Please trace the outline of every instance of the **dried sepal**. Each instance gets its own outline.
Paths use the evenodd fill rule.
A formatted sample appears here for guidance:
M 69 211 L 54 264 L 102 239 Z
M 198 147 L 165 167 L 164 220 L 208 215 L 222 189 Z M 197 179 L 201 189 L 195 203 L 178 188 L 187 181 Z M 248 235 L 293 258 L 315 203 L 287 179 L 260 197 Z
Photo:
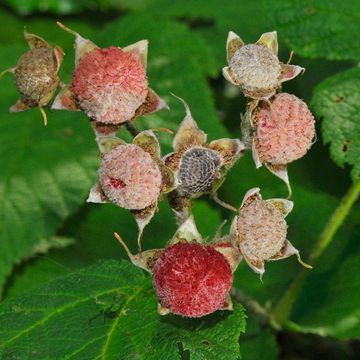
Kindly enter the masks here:
M 95 183 L 90 190 L 90 192 L 86 201 L 88 203 L 98 203 L 103 204 L 108 202 L 104 193 L 103 192 L 99 183 Z
M 56 59 L 57 64 L 57 68 L 56 71 L 59 72 L 60 68 L 64 58 L 65 54 L 65 53 L 61 47 L 59 46 L 55 46 L 54 50 L 54 54 Z
M 271 32 L 269 32 L 262 34 L 258 41 L 256 43 L 257 45 L 261 45 L 266 47 L 270 50 L 277 56 L 278 52 L 278 47 L 277 32 L 275 31 Z
M 105 154 L 108 153 L 120 145 L 124 145 L 127 143 L 126 142 L 119 138 L 114 136 L 102 136 L 97 139 L 97 143 L 101 154 Z
M 243 207 L 256 199 L 261 200 L 262 198 L 261 194 L 260 193 L 260 188 L 256 187 L 247 191 L 240 206 L 240 210 Z
M 64 85 L 58 95 L 56 96 L 54 101 L 51 106 L 51 109 L 60 110 L 76 111 L 80 111 L 81 110 L 76 102 L 75 96 L 73 92 L 72 91 L 71 86 L 67 85 Z
M 168 193 L 176 189 L 177 186 L 179 185 L 172 170 L 161 162 L 159 162 L 158 165 L 160 169 L 162 176 L 162 193 Z
M 163 109 L 169 110 L 169 107 L 165 100 L 160 97 L 153 89 L 149 88 L 148 89 L 148 93 L 146 97 L 145 102 L 136 110 L 134 118 L 145 115 L 153 113 L 159 111 Z
M 138 227 L 138 234 L 137 241 L 139 250 L 141 251 L 141 241 L 143 232 L 145 228 L 149 223 L 154 216 L 157 209 L 157 203 L 153 204 L 152 204 L 145 208 L 138 210 L 133 210 L 131 211 L 134 217 Z
M 237 81 L 235 80 L 230 67 L 229 66 L 222 68 L 222 73 L 225 79 L 234 85 L 239 85 Z
M 173 237 L 169 242 L 169 245 L 173 245 L 179 242 L 193 242 L 202 243 L 203 241 L 202 237 L 199 232 L 195 223 L 193 215 L 191 214 L 180 226 Z
M 147 68 L 148 52 L 148 44 L 149 44 L 148 40 L 141 40 L 122 49 L 125 51 L 131 53 L 134 57 L 138 58 L 140 62 L 141 62 L 145 69 Z
M 263 276 L 265 272 L 265 261 L 263 260 L 255 260 L 250 258 L 250 257 L 243 254 L 243 256 L 246 262 L 249 266 L 255 273 L 260 275 L 260 280 L 262 281 Z
M 20 112 L 28 110 L 32 108 L 32 107 L 26 104 L 20 99 L 18 99 L 16 103 L 9 108 L 9 111 L 12 112 Z
M 157 307 L 159 315 L 164 316 L 172 312 L 167 308 L 163 306 L 159 303 L 158 302 L 158 307 Z
M 242 256 L 240 252 L 228 242 L 218 242 L 220 243 L 214 245 L 214 248 L 224 256 L 228 262 L 233 273 L 235 272 L 238 266 L 242 259 Z
M 228 34 L 226 45 L 227 61 L 229 62 L 231 58 L 232 58 L 234 54 L 240 47 L 244 45 L 244 43 L 240 37 L 235 33 L 231 31 Z
M 245 149 L 244 144 L 238 139 L 229 139 L 225 138 L 223 139 L 215 140 L 211 142 L 208 147 L 213 150 L 219 153 L 223 160 L 223 164 L 227 170 L 230 168 L 240 156 Z
M 228 294 L 224 303 L 224 304 L 219 310 L 233 311 L 233 305 L 232 300 L 229 294 Z
M 275 199 L 269 199 L 265 201 L 269 202 L 277 208 L 282 214 L 285 217 L 292 211 L 294 204 L 292 201 L 285 199 L 277 198 L 273 198 Z
M 186 102 L 182 99 L 174 95 L 177 98 L 182 102 L 185 108 L 186 113 L 185 117 L 181 123 L 177 132 L 173 140 L 173 147 L 175 151 L 183 151 L 191 147 L 196 146 L 200 146 L 206 143 L 207 137 L 206 133 L 199 129 L 197 124 L 193 118 L 189 108 Z
M 268 260 L 271 261 L 275 261 L 284 259 L 289 257 L 293 255 L 296 255 L 297 259 L 300 264 L 306 268 L 311 269 L 312 269 L 312 266 L 306 263 L 301 259 L 299 250 L 297 250 L 287 239 L 284 245 L 284 246 L 279 253 L 273 257 Z
M 291 198 L 292 194 L 292 189 L 290 183 L 288 174 L 287 167 L 286 165 L 280 165 L 266 164 L 266 166 L 271 173 L 272 173 L 283 181 L 286 185 L 288 189 L 288 198 Z
M 126 244 L 118 233 L 115 232 L 114 235 L 126 252 L 129 258 L 134 265 L 150 273 L 152 273 L 152 269 L 156 261 L 161 254 L 164 250 L 165 249 L 154 249 L 143 251 L 139 251 L 139 253 L 135 255 L 132 254 Z
M 28 44 L 31 50 L 32 49 L 42 47 L 46 47 L 51 48 L 51 47 L 47 41 L 46 41 L 41 37 L 37 35 L 30 33 L 27 32 L 25 27 L 24 32 L 24 38 L 25 40 Z
M 283 82 L 291 80 L 298 76 L 300 74 L 305 72 L 305 68 L 298 66 L 299 65 L 282 64 L 281 67 L 281 79 L 280 77 L 281 82 Z
M 78 64 L 79 60 L 85 55 L 95 49 L 98 49 L 99 47 L 91 41 L 82 37 L 80 34 L 67 27 L 60 22 L 58 20 L 57 24 L 60 28 L 69 33 L 75 36 L 75 64 Z
M 133 140 L 133 144 L 135 144 L 140 147 L 145 151 L 150 154 L 151 157 L 157 160 L 161 159 L 161 155 L 160 146 L 159 142 L 153 131 L 149 130 L 145 130 L 136 135 Z

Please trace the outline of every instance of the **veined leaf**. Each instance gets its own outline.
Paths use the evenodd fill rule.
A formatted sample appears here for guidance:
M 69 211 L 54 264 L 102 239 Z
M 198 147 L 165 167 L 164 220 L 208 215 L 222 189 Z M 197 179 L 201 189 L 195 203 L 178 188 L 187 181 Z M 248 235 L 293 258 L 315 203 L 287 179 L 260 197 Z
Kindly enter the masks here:
M 354 181 L 360 176 L 360 68 L 353 69 L 339 73 L 327 79 L 318 85 L 315 90 L 312 101 L 313 108 L 318 116 L 323 118 L 322 126 L 324 141 L 330 144 L 330 150 L 332 158 L 338 165 L 343 167 L 346 164 L 353 166 L 351 174 Z
M 1 288 L 13 265 L 29 254 L 37 244 L 51 237 L 64 219 L 79 208 L 80 204 L 84 202 L 88 190 L 95 178 L 95 168 L 97 161 L 96 148 L 92 142 L 92 132 L 85 118 L 79 120 L 79 115 L 59 112 L 51 114 L 48 128 L 43 126 L 40 112 L 36 109 L 20 113 L 11 114 L 6 110 L 17 101 L 18 96 L 10 76 L 2 78 L 0 89 L 0 106 L 3 110 L 0 125 L 0 166 L 1 170 L 0 191 L 0 201 L 2 205 L 0 211 L 0 286 Z M 13 45 L 0 47 L 0 62 L 6 68 L 16 64 L 16 56 L 27 48 Z
M 236 359 L 239 355 L 238 337 L 245 327 L 243 308 L 237 304 L 233 313 L 219 312 L 202 319 L 184 319 L 174 316 L 161 317 L 156 310 L 156 301 L 149 276 L 145 276 L 142 271 L 126 261 L 106 261 L 54 281 L 40 288 L 20 297 L 5 301 L 0 307 L 0 353 L 4 359 L 10 358 L 27 359 L 35 355 L 40 359 L 54 358 L 75 359 L 128 359 L 132 358 L 161 359 L 179 359 L 178 344 L 182 342 L 184 349 L 189 349 L 192 359 Z M 226 353 L 224 349 L 224 338 L 226 342 Z
M 325 58 L 331 60 L 360 60 L 360 43 L 354 39 L 358 39 L 360 16 L 360 4 L 358 1 L 346 0 L 299 0 L 295 1 L 291 0 L 282 0 L 272 1 L 266 0 L 266 12 L 270 21 L 282 37 L 284 36 L 290 48 L 303 57 L 316 58 Z

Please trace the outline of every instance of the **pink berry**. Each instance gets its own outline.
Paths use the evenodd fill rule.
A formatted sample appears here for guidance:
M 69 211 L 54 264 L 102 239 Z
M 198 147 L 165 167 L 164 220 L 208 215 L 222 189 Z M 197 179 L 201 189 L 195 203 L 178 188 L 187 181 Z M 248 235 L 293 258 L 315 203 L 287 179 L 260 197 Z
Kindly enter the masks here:
M 271 107 L 267 102 L 263 101 L 253 113 L 253 122 L 256 127 L 255 137 L 254 137 L 256 149 L 258 153 L 260 161 L 266 163 L 274 165 L 285 165 L 304 156 L 311 147 L 315 134 L 315 128 L 314 117 L 305 103 L 295 96 L 285 93 L 281 93 L 274 96 L 271 102 Z
M 159 168 L 150 155 L 137 145 L 131 144 L 118 145 L 117 147 L 104 155 L 99 170 L 99 177 L 102 190 L 108 199 L 119 206 L 127 209 L 136 210 L 142 209 L 157 202 L 161 190 L 162 182 L 162 176 Z
M 170 246 L 163 252 L 156 262 L 153 269 L 153 282 L 155 290 L 161 305 L 165 307 L 175 314 L 187 317 L 201 317 L 211 313 L 223 307 L 225 303 L 231 287 L 233 278 L 231 269 L 229 264 L 225 257 L 212 246 L 195 243 L 180 242 Z
M 148 83 L 145 69 L 139 60 L 135 58 L 132 54 L 117 47 L 110 47 L 103 49 L 95 49 L 84 55 L 80 60 L 73 75 L 72 84 L 72 89 L 82 110 L 85 112 L 90 119 L 103 123 L 110 124 L 120 124 L 134 117 L 136 111 L 144 102 L 148 93 Z
M 241 208 L 237 222 L 238 238 L 235 244 L 243 255 L 255 261 L 267 260 L 279 253 L 284 246 L 286 239 L 287 229 L 287 225 L 284 217 L 276 206 L 264 200 L 256 199 Z

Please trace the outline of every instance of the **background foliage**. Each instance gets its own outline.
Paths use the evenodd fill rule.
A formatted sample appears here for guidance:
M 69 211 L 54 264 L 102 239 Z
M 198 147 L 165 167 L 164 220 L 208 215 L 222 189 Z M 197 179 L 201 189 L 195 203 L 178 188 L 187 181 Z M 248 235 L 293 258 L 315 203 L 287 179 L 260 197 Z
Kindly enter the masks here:
M 141 358 L 152 359 L 235 359 L 239 358 L 239 335 L 246 330 L 243 309 L 239 304 L 232 315 L 218 313 L 202 320 L 188 321 L 173 317 L 159 318 L 155 310 L 155 300 L 148 277 L 131 266 L 112 235 L 117 230 L 135 251 L 136 225 L 128 212 L 109 204 L 104 206 L 85 204 L 87 193 L 95 178 L 99 159 L 91 130 L 84 114 L 59 111 L 48 113 L 49 125 L 44 129 L 38 111 L 10 114 L 6 111 L 18 98 L 10 76 L 5 76 L 0 82 L 0 170 L 0 284 L 3 302 L 0 306 L 0 359 L 56 358 L 95 359 Z M 262 32 L 277 29 L 280 43 L 280 58 L 286 62 L 291 49 L 296 50 L 293 62 L 307 68 L 304 75 L 284 85 L 284 91 L 293 93 L 308 102 L 317 117 L 318 140 L 306 157 L 288 167 L 294 190 L 295 209 L 289 217 L 289 238 L 306 259 L 346 189 L 359 180 L 360 132 L 360 48 L 357 40 L 360 29 L 360 6 L 358 1 L 319 0 L 236 1 L 192 0 L 188 1 L 142 0 L 131 1 L 5 0 L 0 10 L 0 64 L 2 69 L 14 66 L 18 57 L 27 49 L 22 35 L 23 27 L 63 47 L 67 55 L 60 76 L 65 83 L 69 81 L 73 67 L 73 38 L 55 26 L 57 18 L 103 47 L 110 45 L 125 46 L 143 38 L 149 39 L 149 77 L 151 86 L 169 102 L 171 110 L 139 119 L 137 123 L 141 129 L 164 126 L 175 130 L 184 115 L 182 105 L 169 94 L 169 90 L 187 100 L 195 118 L 211 139 L 227 136 L 240 137 L 239 113 L 244 110 L 244 97 L 221 78 L 220 71 L 225 63 L 225 43 L 228 30 L 236 31 L 246 42 L 255 42 Z M 359 345 L 354 339 L 360 339 L 360 281 L 357 272 L 360 259 L 360 209 L 356 206 L 303 283 L 289 311 L 291 325 L 279 334 L 267 327 L 248 308 L 247 331 L 240 338 L 241 355 L 245 359 L 258 359 L 260 351 L 266 359 L 287 358 L 315 359 L 319 358 L 354 359 Z M 294 278 L 301 270 L 295 258 L 268 264 L 263 283 L 242 263 L 236 274 L 235 285 L 270 311 L 276 308 Z M 265 197 L 285 197 L 286 190 L 282 183 L 264 169 L 255 170 L 250 154 L 246 154 L 231 171 L 220 192 L 221 198 L 238 206 L 249 187 L 260 186 Z M 153 221 L 145 230 L 143 248 L 162 247 L 175 231 L 175 222 L 167 203 L 163 202 Z M 202 236 L 212 236 L 223 219 L 231 219 L 232 214 L 217 207 L 206 198 L 200 198 L 193 209 Z M 170 150 L 171 136 L 162 133 L 163 153 Z M 33 338 L 40 346 L 31 346 Z M 311 334 L 332 337 L 323 339 Z

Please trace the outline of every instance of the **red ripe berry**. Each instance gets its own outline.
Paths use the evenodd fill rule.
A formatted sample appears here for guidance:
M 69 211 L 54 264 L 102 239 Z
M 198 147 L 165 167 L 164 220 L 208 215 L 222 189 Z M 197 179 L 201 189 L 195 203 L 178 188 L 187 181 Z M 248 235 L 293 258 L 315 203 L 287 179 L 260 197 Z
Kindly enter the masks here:
M 161 305 L 165 307 L 175 314 L 190 317 L 201 317 L 211 313 L 223 307 L 225 303 L 231 287 L 233 278 L 232 271 L 228 262 L 225 257 L 212 246 L 195 243 L 185 243 L 181 242 L 170 246 L 163 252 L 156 262 L 153 269 L 153 282 L 156 294 Z

